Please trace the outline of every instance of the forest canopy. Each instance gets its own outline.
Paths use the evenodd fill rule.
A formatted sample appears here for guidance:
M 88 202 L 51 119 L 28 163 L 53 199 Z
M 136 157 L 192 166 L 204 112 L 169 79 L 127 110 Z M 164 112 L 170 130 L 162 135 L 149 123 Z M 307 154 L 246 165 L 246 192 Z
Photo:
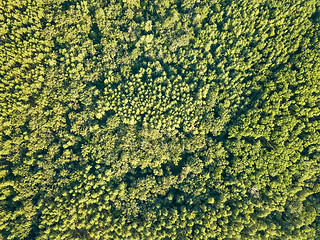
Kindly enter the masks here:
M 0 239 L 22 240 L 61 239 L 161 239 L 169 240 L 200 239 L 216 240 L 229 239 L 261 239 L 320 240 L 320 3 L 316 0 L 69 0 L 0 0 Z

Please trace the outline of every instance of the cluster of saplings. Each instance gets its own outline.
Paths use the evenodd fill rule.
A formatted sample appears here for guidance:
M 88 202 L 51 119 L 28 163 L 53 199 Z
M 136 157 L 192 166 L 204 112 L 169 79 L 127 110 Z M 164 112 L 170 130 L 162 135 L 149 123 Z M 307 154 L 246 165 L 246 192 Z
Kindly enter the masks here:
M 22 240 L 59 239 L 173 239 L 182 240 L 187 239 L 318 240 L 320 235 L 320 3 L 316 0 L 97 0 L 0 0 L 0 239 Z

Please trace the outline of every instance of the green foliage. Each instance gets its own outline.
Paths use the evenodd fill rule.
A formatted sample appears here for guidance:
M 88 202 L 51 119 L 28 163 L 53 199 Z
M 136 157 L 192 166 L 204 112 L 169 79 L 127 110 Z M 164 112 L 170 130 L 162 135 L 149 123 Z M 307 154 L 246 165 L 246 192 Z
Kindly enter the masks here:
M 191 0 L 113 0 L 109 1 L 23 0 L 0 0 L 0 239 L 305 239 L 319 239 L 320 233 L 320 26 L 320 4 L 315 0 L 280 1 L 276 0 L 205 1 Z

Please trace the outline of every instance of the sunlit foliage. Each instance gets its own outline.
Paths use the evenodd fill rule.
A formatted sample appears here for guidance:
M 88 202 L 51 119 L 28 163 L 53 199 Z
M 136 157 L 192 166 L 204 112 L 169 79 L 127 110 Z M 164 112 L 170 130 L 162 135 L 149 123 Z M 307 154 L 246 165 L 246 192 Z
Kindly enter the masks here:
M 319 239 L 320 232 L 320 4 L 315 0 L 114 0 L 0 0 L 0 239 L 7 239 L 239 239 Z

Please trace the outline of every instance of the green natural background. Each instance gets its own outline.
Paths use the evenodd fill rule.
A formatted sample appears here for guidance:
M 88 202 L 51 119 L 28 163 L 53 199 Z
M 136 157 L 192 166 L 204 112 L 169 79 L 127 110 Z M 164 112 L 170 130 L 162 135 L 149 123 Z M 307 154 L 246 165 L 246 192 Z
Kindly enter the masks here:
M 179 239 L 254 239 L 284 239 L 309 240 L 320 239 L 320 4 L 317 0 L 74 0 L 0 0 L 0 228 L 0 238 L 17 240 L 48 239 Z

